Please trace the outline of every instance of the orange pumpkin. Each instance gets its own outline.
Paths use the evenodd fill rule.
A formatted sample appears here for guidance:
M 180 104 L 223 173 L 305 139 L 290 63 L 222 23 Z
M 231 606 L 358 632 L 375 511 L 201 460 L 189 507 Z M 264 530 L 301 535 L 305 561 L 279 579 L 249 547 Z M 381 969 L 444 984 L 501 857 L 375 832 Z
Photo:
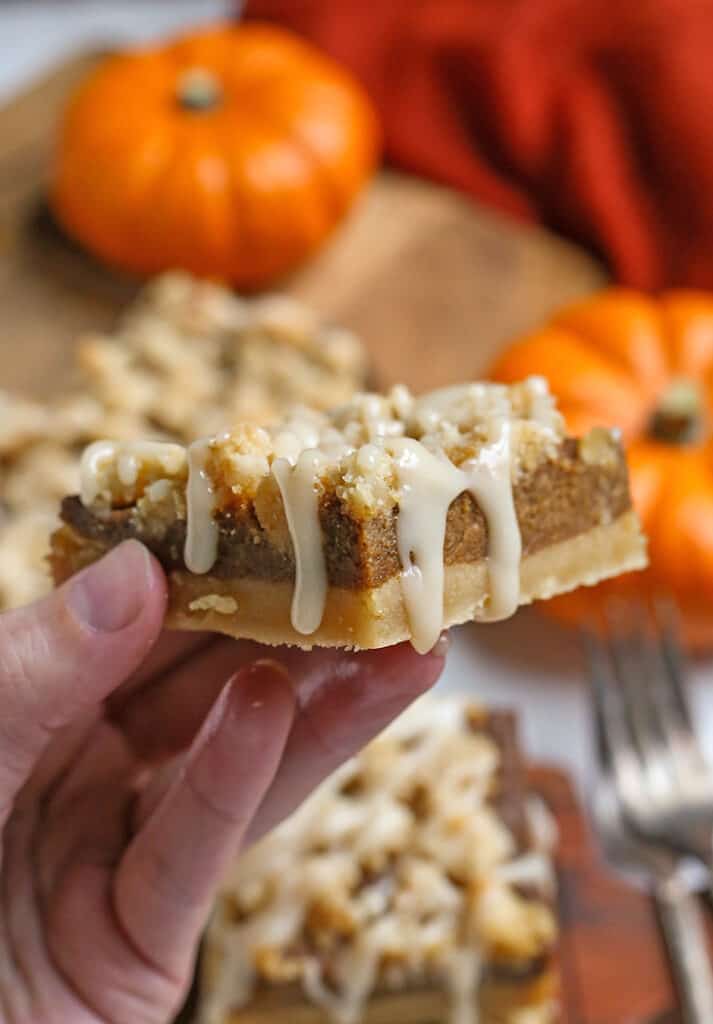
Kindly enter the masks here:
M 191 34 L 160 48 L 130 52 L 106 60 L 91 74 L 71 100 L 60 131 L 50 198 L 56 217 L 67 233 L 113 266 L 143 275 L 177 267 L 242 286 L 258 286 L 298 265 L 321 244 L 339 222 L 376 166 L 379 134 L 374 112 L 361 88 L 342 68 L 293 35 L 270 25 L 220 26 Z
M 609 289 L 558 313 L 544 327 L 516 341 L 492 366 L 492 377 L 508 382 L 536 373 L 547 377 L 571 431 L 578 434 L 597 424 L 620 427 L 628 452 L 633 499 L 649 539 L 650 569 L 548 602 L 548 610 L 569 621 L 585 621 L 602 608 L 602 599 L 614 594 L 667 595 L 677 601 L 689 647 L 713 647 L 713 373 L 713 295 L 690 291 L 670 291 L 657 299 L 624 289 Z

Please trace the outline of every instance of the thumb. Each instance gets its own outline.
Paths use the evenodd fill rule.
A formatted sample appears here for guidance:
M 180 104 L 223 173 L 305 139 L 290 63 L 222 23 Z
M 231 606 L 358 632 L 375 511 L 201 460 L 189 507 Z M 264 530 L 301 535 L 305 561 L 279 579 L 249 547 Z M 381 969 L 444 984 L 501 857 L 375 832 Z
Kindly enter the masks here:
M 0 807 L 8 801 L 10 782 L 22 783 L 53 732 L 69 724 L 78 714 L 100 703 L 139 665 L 160 634 L 166 605 L 166 586 L 162 570 L 145 547 L 131 540 L 86 569 L 43 600 L 0 616 Z

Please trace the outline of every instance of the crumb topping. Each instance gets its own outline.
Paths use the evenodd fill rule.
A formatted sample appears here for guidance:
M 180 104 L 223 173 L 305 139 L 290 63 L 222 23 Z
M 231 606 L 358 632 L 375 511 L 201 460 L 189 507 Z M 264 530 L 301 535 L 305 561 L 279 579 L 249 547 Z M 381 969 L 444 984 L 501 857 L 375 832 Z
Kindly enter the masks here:
M 225 430 L 242 421 L 268 423 L 283 415 L 286 408 L 298 402 L 320 409 L 348 400 L 364 379 L 366 364 L 363 347 L 350 332 L 322 324 L 316 313 L 288 295 L 271 295 L 248 301 L 218 285 L 178 273 L 165 275 L 150 284 L 113 336 L 88 336 L 80 346 L 80 364 L 90 388 L 106 409 L 129 410 L 154 426 L 153 431 L 188 440 Z
M 511 471 L 513 478 L 554 454 L 564 435 L 563 422 L 543 381 L 534 377 L 514 386 L 478 383 L 443 389 L 418 398 L 412 395 L 404 385 L 395 386 L 387 395 L 360 393 L 330 413 L 298 406 L 277 424 L 259 427 L 246 424 L 210 439 L 205 469 L 215 498 L 215 508 L 224 512 L 257 500 L 262 505 L 266 504 L 265 484 L 275 460 L 284 459 L 294 466 L 305 451 L 317 450 L 325 457 L 315 487 L 335 492 L 354 515 L 368 515 L 393 506 L 399 499 L 399 484 L 395 466 L 400 448 L 391 443 L 403 438 L 416 440 L 430 453 L 458 467 L 477 459 L 491 441 L 493 417 L 505 418 L 511 425 Z M 177 463 L 175 472 L 166 474 L 165 467 L 156 461 L 157 448 L 143 456 L 136 444 L 127 444 L 93 448 L 85 457 L 86 478 L 81 495 L 85 504 L 123 505 L 140 500 L 148 484 L 165 476 L 181 488 L 185 483 L 185 462 Z M 142 470 L 129 481 L 119 479 L 118 463 L 128 458 L 138 460 Z M 268 486 L 270 501 L 275 495 L 274 488 Z
M 219 614 L 230 615 L 234 614 L 238 609 L 237 601 L 233 597 L 229 596 L 214 594 L 202 596 L 193 600 L 189 605 L 190 611 L 214 611 Z

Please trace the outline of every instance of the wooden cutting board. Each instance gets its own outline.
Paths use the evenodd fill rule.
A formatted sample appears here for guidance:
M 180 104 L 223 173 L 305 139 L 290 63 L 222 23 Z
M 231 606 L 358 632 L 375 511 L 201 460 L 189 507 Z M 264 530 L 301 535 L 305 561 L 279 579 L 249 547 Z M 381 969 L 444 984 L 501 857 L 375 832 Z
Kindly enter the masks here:
M 531 770 L 532 788 L 541 794 L 556 817 L 559 829 L 558 869 L 559 909 L 562 941 L 560 954 L 564 1009 L 562 1024 L 679 1024 L 674 990 L 652 903 L 642 891 L 619 879 L 603 863 L 586 818 L 568 778 L 560 770 L 539 766 Z
M 357 330 L 371 350 L 377 377 L 385 384 L 400 378 L 419 390 L 476 375 L 507 338 L 531 326 L 559 304 L 597 288 L 605 279 L 601 268 L 583 252 L 545 232 L 519 226 L 442 189 L 403 176 L 386 173 L 378 178 L 347 224 L 317 259 L 284 285 L 330 317 Z M 110 327 L 121 309 L 135 294 L 138 283 L 108 272 L 62 238 L 47 215 L 44 196 L 58 113 L 69 91 L 97 58 L 87 56 L 63 67 L 0 112 L 0 386 L 43 397 L 70 383 L 72 341 L 82 330 Z M 569 784 L 559 773 L 538 769 L 535 780 L 555 810 L 561 825 L 562 964 L 569 1024 L 650 1024 L 675 1003 L 650 903 L 602 871 Z
M 529 327 L 562 302 L 595 289 L 605 278 L 601 269 L 587 254 L 543 231 L 520 226 L 443 189 L 394 173 L 380 175 L 333 242 L 304 270 L 283 284 L 333 320 L 354 328 L 370 347 L 378 380 L 387 383 L 402 379 L 418 390 L 476 376 L 502 341 Z M 136 282 L 110 273 L 68 243 L 53 227 L 43 202 L 58 116 L 69 91 L 98 58 L 90 55 L 65 65 L 0 112 L 0 337 L 1 352 L 0 387 L 16 388 L 41 396 L 67 384 L 71 375 L 70 351 L 73 340 L 82 330 L 109 327 L 136 290 Z

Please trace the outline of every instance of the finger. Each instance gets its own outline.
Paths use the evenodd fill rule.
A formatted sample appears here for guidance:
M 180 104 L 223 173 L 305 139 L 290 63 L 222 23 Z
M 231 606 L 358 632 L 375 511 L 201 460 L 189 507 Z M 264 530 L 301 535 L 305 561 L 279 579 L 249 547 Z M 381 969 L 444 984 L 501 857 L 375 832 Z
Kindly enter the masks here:
M 239 848 L 250 821 L 275 776 L 293 720 L 295 705 L 293 689 L 285 671 L 272 662 L 258 662 L 238 674 L 224 689 L 200 731 L 182 773 L 129 846 L 116 872 L 113 892 L 114 906 L 120 923 L 136 948 L 168 974 L 181 975 L 190 961 L 216 889 L 227 866 Z
M 265 649 L 252 644 L 222 638 L 189 656 L 156 681 L 117 706 L 112 706 L 110 712 L 112 720 L 124 733 L 138 756 L 147 761 L 157 761 L 187 750 L 227 679 L 243 668 L 264 656 Z
M 164 761 L 156 767 L 144 781 L 142 786 L 138 787 L 132 810 L 129 826 L 133 834 L 138 833 L 149 819 L 184 770 L 188 755 L 183 754 Z
M 278 652 L 288 666 L 298 702 L 298 712 L 288 741 L 284 762 L 250 832 L 251 840 L 263 833 L 288 814 L 316 784 L 368 741 L 434 682 L 441 670 L 446 646 L 443 642 L 426 657 L 418 656 L 408 644 L 377 652 L 347 653 L 324 649 L 306 652 L 284 648 Z M 206 700 L 205 676 L 197 664 L 195 677 L 187 665 L 185 679 L 175 680 L 172 694 L 178 719 L 183 723 L 183 743 L 194 734 L 197 700 L 186 705 L 186 700 L 194 691 L 202 702 Z M 134 824 L 137 829 L 149 817 L 181 769 L 182 759 L 175 756 L 153 775 L 150 784 L 143 790 L 134 810 Z M 133 736 L 141 736 L 142 725 L 137 704 L 137 719 L 133 726 Z M 240 651 L 243 657 L 254 654 L 257 646 L 245 644 Z M 215 651 L 212 672 L 219 671 L 220 659 Z M 142 742 L 145 750 L 151 741 L 148 732 Z M 178 686 L 186 690 L 177 701 Z M 172 738 L 180 740 L 179 732 L 171 731 Z M 162 701 L 166 695 L 157 692 L 154 696 Z M 171 752 L 175 754 L 184 746 L 178 746 Z
M 266 656 L 266 648 L 253 642 L 221 640 L 195 658 L 190 658 L 130 698 L 116 710 L 112 718 L 124 731 L 138 755 L 146 760 L 156 760 L 175 755 L 187 749 L 229 675 L 250 663 Z M 292 678 L 301 702 L 307 701 L 310 694 L 321 691 L 330 683 L 360 671 L 362 663 L 366 672 L 374 659 L 377 665 L 387 652 L 352 652 L 323 648 L 307 652 L 292 647 L 278 647 L 269 649 L 269 658 L 283 664 Z
M 341 658 L 322 658 L 300 679 L 295 663 L 304 660 L 304 668 L 314 659 L 311 655 L 292 659 L 298 695 L 298 711 L 279 770 L 248 830 L 245 842 L 253 842 L 290 814 L 309 792 L 341 764 L 356 753 L 403 711 L 410 703 L 433 685 L 443 669 L 447 644 L 444 637 L 429 655 L 418 655 L 408 643 L 381 650 L 349 654 L 343 653 Z
M 159 565 L 142 545 L 129 541 L 67 582 L 64 586 L 36 604 L 0 615 L 0 805 L 7 807 L 53 734 L 105 699 L 142 661 L 159 636 L 166 605 L 166 582 Z
M 75 760 L 58 784 L 42 803 L 41 842 L 36 843 L 33 857 L 37 894 L 44 909 L 48 906 L 68 867 L 79 860 L 88 860 L 108 866 L 117 863 L 127 839 L 126 824 L 132 801 L 132 786 L 136 765 L 122 735 L 107 722 L 99 722 Z
M 216 640 L 216 634 L 197 632 L 185 632 L 165 630 L 161 635 L 147 657 L 138 668 L 111 696 L 108 707 L 117 714 L 135 695 L 148 686 L 152 686 L 162 677 L 199 651 L 204 649 Z

